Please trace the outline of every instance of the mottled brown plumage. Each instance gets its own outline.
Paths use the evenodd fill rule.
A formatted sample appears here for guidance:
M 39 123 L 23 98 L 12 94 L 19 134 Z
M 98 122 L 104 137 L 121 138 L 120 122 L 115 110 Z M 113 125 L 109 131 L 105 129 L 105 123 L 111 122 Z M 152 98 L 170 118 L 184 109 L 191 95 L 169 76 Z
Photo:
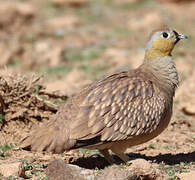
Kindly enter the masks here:
M 146 47 L 146 54 L 143 63 L 137 69 L 124 72 L 117 73 L 99 81 L 91 84 L 76 95 L 53 116 L 50 121 L 44 124 L 23 140 L 21 146 L 23 148 L 29 148 L 36 151 L 49 151 L 57 153 L 72 149 L 80 148 L 99 149 L 102 154 L 106 157 L 109 162 L 113 162 L 107 150 L 111 150 L 124 161 L 128 161 L 128 157 L 123 153 L 127 148 L 146 142 L 160 134 L 167 126 L 171 118 L 172 112 L 173 97 L 178 83 L 178 77 L 176 68 L 174 62 L 171 57 L 171 51 L 179 39 L 186 38 L 186 36 L 181 35 L 170 29 L 163 29 L 165 30 L 155 31 L 151 37 Z

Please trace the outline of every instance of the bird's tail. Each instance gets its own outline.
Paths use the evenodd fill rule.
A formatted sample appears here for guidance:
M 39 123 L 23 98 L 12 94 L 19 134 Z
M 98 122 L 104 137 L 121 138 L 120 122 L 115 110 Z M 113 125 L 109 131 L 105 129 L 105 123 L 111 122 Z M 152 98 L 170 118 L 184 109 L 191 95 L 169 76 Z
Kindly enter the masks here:
M 32 134 L 24 138 L 20 143 L 19 147 L 26 150 L 39 151 L 44 151 L 56 153 L 61 153 L 65 151 L 66 150 L 68 150 L 75 145 L 76 141 L 74 140 L 70 140 L 69 137 L 70 132 L 69 131 L 68 124 L 65 123 L 64 119 L 59 119 L 57 115 L 54 115 L 51 120 L 50 120 L 39 127 L 32 132 Z

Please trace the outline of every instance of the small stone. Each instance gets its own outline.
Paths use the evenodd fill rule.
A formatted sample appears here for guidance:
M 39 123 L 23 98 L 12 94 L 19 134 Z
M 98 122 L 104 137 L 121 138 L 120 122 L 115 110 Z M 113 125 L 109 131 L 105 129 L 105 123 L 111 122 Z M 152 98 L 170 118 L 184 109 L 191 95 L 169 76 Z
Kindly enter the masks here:
M 13 163 L 5 164 L 1 164 L 0 167 L 0 174 L 1 174 L 5 177 L 13 176 L 17 176 L 22 177 L 24 173 L 24 166 L 22 162 L 15 162 Z
M 152 163 L 149 162 L 143 159 L 138 159 L 130 161 L 130 167 L 129 165 L 128 170 L 130 170 L 132 172 L 136 173 L 138 176 L 148 179 L 163 180 L 164 178 L 163 173 L 159 170 L 153 167 Z
M 69 6 L 74 7 L 78 7 L 76 8 L 86 6 L 88 4 L 88 0 L 52 0 L 52 3 L 58 7 Z
M 182 173 L 177 176 L 179 179 L 184 180 L 193 180 L 195 177 L 195 171 L 189 171 L 191 172 Z
M 46 170 L 46 174 L 49 179 L 50 180 L 85 180 L 90 180 L 94 179 L 94 175 L 92 170 L 87 170 L 79 167 L 75 165 L 72 165 L 64 163 L 62 160 L 58 159 L 53 161 L 48 165 L 48 166 Z
M 163 3 L 168 3 L 166 2 L 171 3 L 188 3 L 194 1 L 192 0 L 157 0 Z
M 108 168 L 104 170 L 103 170 L 101 174 L 97 176 L 97 180 L 137 180 L 140 178 L 133 172 L 131 172 L 127 170 L 120 168 L 122 167 L 117 166 L 113 166 Z

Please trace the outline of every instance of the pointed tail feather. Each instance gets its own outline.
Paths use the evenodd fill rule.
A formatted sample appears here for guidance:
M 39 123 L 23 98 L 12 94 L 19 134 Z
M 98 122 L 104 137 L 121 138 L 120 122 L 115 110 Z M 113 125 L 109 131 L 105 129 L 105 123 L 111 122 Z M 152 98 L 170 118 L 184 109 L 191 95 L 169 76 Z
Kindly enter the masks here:
M 39 151 L 44 151 L 56 153 L 61 153 L 65 151 L 66 150 L 68 150 L 75 145 L 76 141 L 77 140 L 70 140 L 69 137 L 69 128 L 67 124 L 65 126 L 65 121 L 63 121 L 60 119 L 55 119 L 55 115 L 54 118 L 48 122 L 39 127 L 30 135 L 24 138 L 21 142 L 19 146 L 21 148 L 26 150 Z

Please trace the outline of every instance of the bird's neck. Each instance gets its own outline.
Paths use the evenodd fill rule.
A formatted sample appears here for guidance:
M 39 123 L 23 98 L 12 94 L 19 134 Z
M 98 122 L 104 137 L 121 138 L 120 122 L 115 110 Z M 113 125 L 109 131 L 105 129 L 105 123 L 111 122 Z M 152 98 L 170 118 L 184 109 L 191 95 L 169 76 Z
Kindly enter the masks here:
M 161 50 L 155 49 L 151 48 L 153 49 L 147 50 L 146 49 L 145 58 L 146 59 L 154 60 L 157 59 L 159 57 L 165 57 L 170 56 L 170 51 L 169 50 L 165 50 L 159 49 Z
M 149 72 L 150 75 L 152 80 L 154 80 L 154 83 L 156 83 L 160 89 L 164 90 L 169 96 L 174 96 L 175 92 L 175 90 L 178 86 L 179 83 L 177 70 L 174 62 L 171 57 L 172 56 L 168 56 L 166 57 L 157 58 L 154 60 L 149 60 L 145 59 L 143 63 L 140 67 L 142 70 L 143 71 L 148 70 L 145 72 Z

